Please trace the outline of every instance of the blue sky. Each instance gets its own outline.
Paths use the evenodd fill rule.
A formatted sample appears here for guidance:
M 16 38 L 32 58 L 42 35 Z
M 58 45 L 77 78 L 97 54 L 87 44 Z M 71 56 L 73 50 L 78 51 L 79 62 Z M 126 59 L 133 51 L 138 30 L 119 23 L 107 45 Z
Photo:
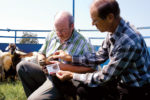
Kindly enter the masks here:
M 63 10 L 70 11 L 68 12 L 72 13 L 72 0 L 0 0 L 0 29 L 8 29 L 6 28 L 13 29 L 29 29 L 34 30 L 32 29 L 39 30 L 46 30 L 53 29 L 53 22 L 54 16 L 58 11 Z M 150 26 L 150 0 L 117 0 L 120 6 L 121 12 L 121 16 L 125 19 L 127 20 L 132 24 L 136 26 L 134 27 Z M 93 0 L 75 0 L 75 25 L 76 29 L 96 29 L 95 27 L 91 25 L 91 20 L 89 11 L 90 5 Z M 150 31 L 149 30 L 145 30 L 147 31 L 141 32 L 146 34 Z
M 3 29 L 7 28 L 14 29 L 52 29 L 53 19 L 54 16 L 56 12 L 60 10 L 64 10 L 68 11 L 72 13 L 72 0 L 0 0 L 0 15 L 1 13 L 0 22 L 0 28 Z M 121 14 L 122 17 L 129 21 L 137 27 L 144 26 L 150 26 L 150 14 L 149 12 L 150 8 L 149 3 L 150 5 L 150 0 L 118 0 L 119 4 L 120 4 Z M 92 1 L 93 0 L 75 0 L 75 25 L 77 29 L 88 29 L 95 28 L 91 25 L 91 21 L 89 12 L 89 8 Z

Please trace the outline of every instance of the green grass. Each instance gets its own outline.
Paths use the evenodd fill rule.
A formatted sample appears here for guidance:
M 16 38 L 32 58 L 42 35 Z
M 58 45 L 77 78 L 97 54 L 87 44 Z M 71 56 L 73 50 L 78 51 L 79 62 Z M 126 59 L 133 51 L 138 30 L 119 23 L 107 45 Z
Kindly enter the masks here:
M 0 82 L 0 100 L 26 100 L 27 99 L 24 92 L 22 85 L 20 81 L 16 81 L 16 82 L 11 83 L 13 82 Z

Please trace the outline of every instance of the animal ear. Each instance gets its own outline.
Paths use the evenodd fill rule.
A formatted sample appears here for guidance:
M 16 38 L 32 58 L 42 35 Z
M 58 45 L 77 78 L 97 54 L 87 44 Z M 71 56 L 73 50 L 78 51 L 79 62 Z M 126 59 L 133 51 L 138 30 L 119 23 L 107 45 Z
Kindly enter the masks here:
M 8 45 L 5 49 L 7 52 L 9 50 L 9 46 Z

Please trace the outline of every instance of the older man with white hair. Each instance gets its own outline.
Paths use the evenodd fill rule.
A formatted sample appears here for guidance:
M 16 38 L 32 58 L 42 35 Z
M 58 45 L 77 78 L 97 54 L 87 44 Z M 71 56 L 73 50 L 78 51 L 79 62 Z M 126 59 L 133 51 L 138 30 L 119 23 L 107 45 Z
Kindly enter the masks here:
M 74 29 L 74 23 L 73 16 L 69 13 L 65 11 L 60 11 L 62 12 L 57 13 L 54 20 L 54 26 L 55 30 L 50 33 L 47 37 L 45 43 L 39 51 L 39 55 L 44 56 L 40 54 L 43 54 L 47 56 L 45 57 L 48 57 L 58 50 L 63 50 L 67 52 L 68 54 L 73 55 L 83 55 L 87 53 L 93 53 L 94 51 L 93 47 L 91 46 L 83 36 Z M 53 80 L 51 75 L 46 76 L 44 72 L 42 70 L 40 65 L 33 63 L 30 62 L 30 63 L 24 61 L 24 62 L 19 63 L 17 66 L 17 71 L 22 82 L 26 95 L 27 96 L 29 100 L 62 100 L 63 96 L 62 95 L 58 90 L 53 82 L 52 83 Z M 70 63 L 68 62 L 63 61 L 59 62 L 57 61 L 58 64 L 61 70 L 70 71 L 78 73 L 92 72 L 98 69 L 94 67 L 92 68 L 91 68 L 83 66 L 78 66 L 70 65 Z

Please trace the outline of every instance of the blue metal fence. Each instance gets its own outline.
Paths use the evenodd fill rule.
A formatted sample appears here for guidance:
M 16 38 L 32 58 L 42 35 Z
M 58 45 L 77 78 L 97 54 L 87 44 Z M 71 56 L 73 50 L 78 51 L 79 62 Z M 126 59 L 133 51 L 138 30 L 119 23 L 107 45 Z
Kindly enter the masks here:
M 15 36 L 0 36 L 0 38 L 14 38 L 15 43 L 14 41 L 15 45 L 16 43 L 16 39 L 19 38 L 32 38 L 45 39 L 45 37 L 21 37 L 17 36 L 17 32 L 50 32 L 52 30 L 21 30 L 7 29 L 0 29 L 0 31 L 14 32 L 15 34 Z
M 17 47 L 22 51 L 27 53 L 35 51 L 37 51 L 41 48 L 42 44 L 16 44 Z M 5 48 L 10 44 L 8 43 L 0 43 L 0 50 L 4 51 L 2 52 L 6 51 Z
M 0 38 L 14 38 L 14 43 L 20 48 L 24 51 L 27 52 L 38 51 L 42 44 L 16 44 L 16 39 L 19 38 L 32 38 L 45 39 L 45 37 L 25 37 L 17 36 L 17 32 L 49 32 L 52 30 L 21 30 L 7 29 L 0 29 L 0 31 L 14 32 L 16 34 L 13 36 L 0 36 Z M 6 46 L 8 46 L 8 43 L 0 43 L 0 49 L 3 51 L 5 51 Z M 78 31 L 83 32 L 98 32 L 98 30 L 84 30 L 78 29 Z M 92 38 L 93 39 L 105 39 L 102 37 L 90 37 L 88 38 L 91 43 Z M 150 27 L 138 27 L 137 29 L 141 30 L 144 29 L 150 29 Z M 97 51 L 100 45 L 96 46 L 94 46 L 96 51 Z M 150 36 L 144 36 L 145 39 L 148 39 L 146 38 L 150 39 Z

